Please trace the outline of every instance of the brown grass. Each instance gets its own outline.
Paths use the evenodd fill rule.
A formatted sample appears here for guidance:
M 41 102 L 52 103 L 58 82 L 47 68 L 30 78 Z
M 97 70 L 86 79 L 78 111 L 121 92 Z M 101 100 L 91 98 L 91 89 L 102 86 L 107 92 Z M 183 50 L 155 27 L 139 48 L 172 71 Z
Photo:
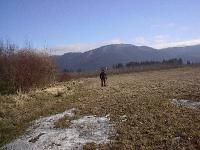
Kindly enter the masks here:
M 103 88 L 100 87 L 100 82 L 98 78 L 88 78 L 64 83 L 60 83 L 54 87 L 64 86 L 63 92 L 67 93 L 67 87 L 69 86 L 73 92 L 69 95 L 67 94 L 57 97 L 53 94 L 45 91 L 45 90 L 10 96 L 0 96 L 0 118 L 1 145 L 6 143 L 24 132 L 28 125 L 28 123 L 42 115 L 44 116 L 63 111 L 69 108 L 78 108 L 80 115 L 90 115 L 105 116 L 106 114 L 110 114 L 111 120 L 114 124 L 116 133 L 114 136 L 111 136 L 112 142 L 104 147 L 108 149 L 200 149 L 200 110 L 197 110 L 184 107 L 179 107 L 172 104 L 168 99 L 177 98 L 190 99 L 196 101 L 200 101 L 200 95 L 199 91 L 200 87 L 200 67 L 187 67 L 185 68 L 173 69 L 158 71 L 153 71 L 129 74 L 108 76 L 108 86 Z M 126 115 L 125 121 L 122 121 L 121 116 Z
M 73 116 L 64 116 L 64 117 L 59 119 L 58 121 L 54 123 L 55 126 L 53 127 L 58 128 L 69 128 L 71 124 L 72 119 L 73 120 L 76 120 L 80 118 L 80 114 L 77 112 L 80 112 L 76 110 L 75 113 L 75 115 Z

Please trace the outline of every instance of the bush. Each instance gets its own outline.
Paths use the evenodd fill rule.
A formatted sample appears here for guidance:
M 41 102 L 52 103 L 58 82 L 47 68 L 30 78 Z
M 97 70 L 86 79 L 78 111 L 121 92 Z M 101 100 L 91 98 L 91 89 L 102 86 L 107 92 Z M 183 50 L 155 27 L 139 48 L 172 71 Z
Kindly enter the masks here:
M 58 81 L 61 82 L 63 82 L 68 81 L 72 79 L 72 75 L 71 74 L 67 72 L 64 72 L 60 74 L 59 77 Z
M 27 91 L 31 89 L 32 88 L 41 87 L 50 83 L 54 82 L 56 73 L 56 67 L 54 62 L 47 54 L 41 53 L 37 53 L 31 50 L 22 50 L 15 53 L 1 53 L 0 56 L 0 93 L 12 93 L 17 91 L 18 90 Z

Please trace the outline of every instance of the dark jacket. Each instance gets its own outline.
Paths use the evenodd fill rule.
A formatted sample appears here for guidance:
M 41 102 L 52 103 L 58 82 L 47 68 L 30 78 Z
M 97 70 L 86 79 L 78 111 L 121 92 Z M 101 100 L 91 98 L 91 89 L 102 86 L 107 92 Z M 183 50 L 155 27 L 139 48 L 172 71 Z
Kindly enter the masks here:
M 103 79 L 107 79 L 107 77 L 106 73 L 102 71 L 100 74 L 100 79 L 105 80 Z

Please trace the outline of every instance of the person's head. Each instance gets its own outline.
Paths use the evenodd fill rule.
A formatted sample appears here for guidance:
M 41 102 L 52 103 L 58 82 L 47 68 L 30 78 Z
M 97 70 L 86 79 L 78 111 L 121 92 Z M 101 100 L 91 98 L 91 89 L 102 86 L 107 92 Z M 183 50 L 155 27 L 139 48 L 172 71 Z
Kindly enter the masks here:
M 104 72 L 104 69 L 100 70 L 103 72 Z

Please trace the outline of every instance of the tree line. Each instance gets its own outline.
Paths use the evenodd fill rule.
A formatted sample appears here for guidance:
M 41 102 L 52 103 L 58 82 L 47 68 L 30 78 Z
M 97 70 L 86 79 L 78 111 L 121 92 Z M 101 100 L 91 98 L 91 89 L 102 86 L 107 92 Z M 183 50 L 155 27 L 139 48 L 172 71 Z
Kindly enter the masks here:
M 140 66 L 154 65 L 157 64 L 161 65 L 159 64 L 172 65 L 181 65 L 183 64 L 183 60 L 180 58 L 174 58 L 172 59 L 160 61 L 146 61 L 138 62 L 132 61 L 125 64 L 121 63 L 113 64 L 112 67 L 113 69 L 128 68 L 132 68 Z M 189 61 L 188 62 L 189 64 Z

